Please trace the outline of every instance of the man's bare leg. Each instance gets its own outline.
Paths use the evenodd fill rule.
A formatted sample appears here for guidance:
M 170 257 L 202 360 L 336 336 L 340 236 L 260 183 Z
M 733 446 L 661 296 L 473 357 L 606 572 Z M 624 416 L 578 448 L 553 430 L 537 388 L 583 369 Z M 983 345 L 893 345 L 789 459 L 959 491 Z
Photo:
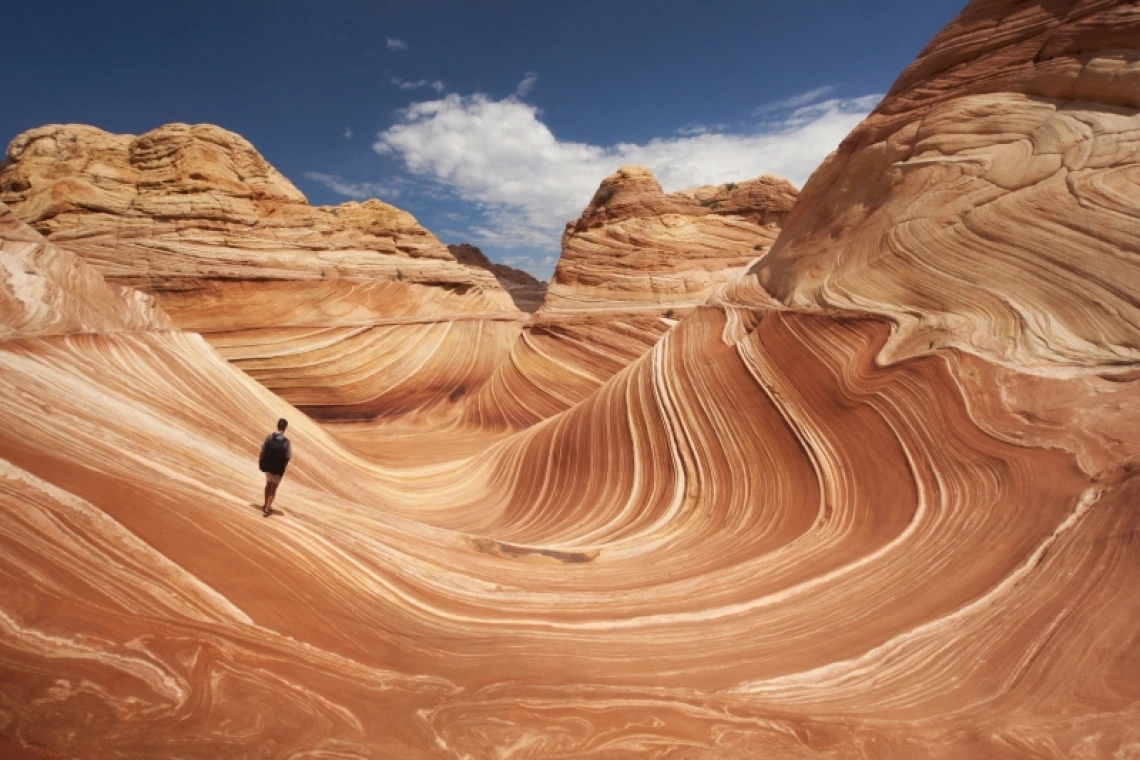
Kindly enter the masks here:
M 273 503 L 278 485 L 277 483 L 267 482 L 265 490 L 265 504 L 262 511 L 267 514 L 271 513 Z

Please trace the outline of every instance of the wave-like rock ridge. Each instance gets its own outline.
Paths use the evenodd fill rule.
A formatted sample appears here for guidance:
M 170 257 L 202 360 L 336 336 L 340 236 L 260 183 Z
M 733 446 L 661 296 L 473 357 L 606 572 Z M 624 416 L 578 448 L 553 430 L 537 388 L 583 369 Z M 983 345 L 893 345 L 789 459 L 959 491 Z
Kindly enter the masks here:
M 726 273 L 701 302 L 686 300 L 703 280 L 696 262 L 646 290 L 633 279 L 593 277 L 585 260 L 565 265 L 547 315 L 585 320 L 610 298 L 624 311 L 558 342 L 613 359 L 606 371 L 577 387 L 570 378 L 587 365 L 532 337 L 545 306 L 509 356 L 517 374 L 499 372 L 475 395 L 483 410 L 431 437 L 413 414 L 383 425 L 389 444 L 345 447 L 343 431 L 316 421 L 222 358 L 204 336 L 164 325 L 160 314 L 3 216 L 0 362 L 0 755 L 13 758 L 298 757 L 375 758 L 874 758 L 1132 758 L 1140 745 L 1140 436 L 1136 322 L 1140 188 L 1140 5 L 1122 0 L 976 0 L 926 48 L 877 109 L 810 178 L 769 252 Z M 262 518 L 255 450 L 268 428 L 284 415 L 296 454 L 276 501 L 285 514 Z M 673 229 L 618 189 L 570 236 L 633 228 Z M 404 389 L 415 410 L 457 393 L 444 361 L 468 362 L 468 347 L 440 348 L 436 391 Z M 639 313 L 658 320 L 651 336 L 599 351 L 597 338 Z M 773 237 L 763 218 L 717 222 L 733 240 L 745 222 Z M 732 197 L 725 189 L 694 191 L 685 203 Z

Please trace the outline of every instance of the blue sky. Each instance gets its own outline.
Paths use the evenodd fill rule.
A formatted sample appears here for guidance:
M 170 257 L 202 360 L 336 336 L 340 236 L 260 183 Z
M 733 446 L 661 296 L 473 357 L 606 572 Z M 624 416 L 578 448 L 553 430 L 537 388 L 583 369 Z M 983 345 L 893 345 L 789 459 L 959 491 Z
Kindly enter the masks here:
M 627 162 L 649 165 L 667 190 L 777 173 L 801 185 L 814 167 L 866 113 L 931 37 L 962 8 L 965 0 L 801 0 L 795 3 L 724 0 L 717 3 L 529 0 L 525 2 L 382 2 L 274 0 L 98 3 L 39 0 L 5 9 L 5 40 L 0 57 L 5 79 L 0 135 L 6 141 L 34 125 L 75 122 L 133 135 L 172 121 L 215 123 L 244 135 L 316 205 L 374 196 L 408 210 L 446 243 L 473 242 L 490 256 L 548 279 L 554 266 L 562 226 L 581 212 L 601 178 Z

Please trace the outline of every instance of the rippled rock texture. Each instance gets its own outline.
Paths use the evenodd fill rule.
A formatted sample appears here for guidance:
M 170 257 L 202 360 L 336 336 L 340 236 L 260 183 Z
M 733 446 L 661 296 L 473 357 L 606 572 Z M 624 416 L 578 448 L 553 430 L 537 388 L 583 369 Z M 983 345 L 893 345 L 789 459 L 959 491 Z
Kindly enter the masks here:
M 766 176 L 744 182 L 694 188 L 666 195 L 649 170 L 642 167 L 626 166 L 604 180 L 580 218 L 568 224 L 562 240 L 562 254 L 541 307 L 525 327 L 510 357 L 464 409 L 464 420 L 483 427 L 522 428 L 573 406 L 646 351 L 679 319 L 770 248 L 796 198 L 796 189 L 784 179 Z
M 151 297 L 125 286 L 108 285 L 100 275 L 78 257 L 48 242 L 38 233 L 17 219 L 4 204 L 0 206 L 0 340 L 31 336 L 169 329 L 171 323 Z
M 1140 216 L 1135 88 L 1140 7 L 1129 2 L 1002 2 L 978 1 L 931 44 L 875 113 L 810 180 L 772 251 L 666 327 L 658 341 L 569 408 L 481 448 L 402 438 L 403 453 L 344 448 L 339 438 L 224 361 L 200 335 L 168 330 L 27 335 L 0 341 L 0 750 L 5 757 L 794 758 L 1129 758 L 1140 752 L 1140 446 L 1134 310 Z M 288 416 L 296 458 L 277 498 L 285 516 L 260 517 L 255 448 L 276 417 Z M 1061 187 L 1033 168 L 1054 161 Z
M 83 125 L 52 125 L 17 136 L 8 148 L 8 165 L 0 174 L 0 201 L 51 241 L 82 257 L 112 284 L 129 286 L 152 294 L 177 326 L 204 334 L 228 358 L 287 399 L 324 416 L 370 417 L 406 411 L 406 393 L 389 394 L 387 353 L 427 339 L 508 351 L 524 317 L 488 269 L 462 264 L 409 214 L 377 200 L 315 208 L 242 137 L 212 125 L 170 124 L 140 136 L 116 135 Z M 434 395 L 440 382 L 452 386 L 470 381 L 466 373 L 453 374 L 437 361 L 424 378 L 405 378 L 417 399 Z

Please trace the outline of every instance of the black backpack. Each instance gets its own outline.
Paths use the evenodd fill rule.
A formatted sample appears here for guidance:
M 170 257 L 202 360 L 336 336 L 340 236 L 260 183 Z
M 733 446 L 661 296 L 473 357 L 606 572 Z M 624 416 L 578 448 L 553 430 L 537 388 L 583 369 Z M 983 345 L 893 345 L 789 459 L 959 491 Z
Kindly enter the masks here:
M 259 461 L 259 467 L 262 472 L 267 472 L 276 474 L 283 473 L 287 463 L 286 452 L 287 440 L 284 436 L 277 433 L 271 433 L 265 441 Z

